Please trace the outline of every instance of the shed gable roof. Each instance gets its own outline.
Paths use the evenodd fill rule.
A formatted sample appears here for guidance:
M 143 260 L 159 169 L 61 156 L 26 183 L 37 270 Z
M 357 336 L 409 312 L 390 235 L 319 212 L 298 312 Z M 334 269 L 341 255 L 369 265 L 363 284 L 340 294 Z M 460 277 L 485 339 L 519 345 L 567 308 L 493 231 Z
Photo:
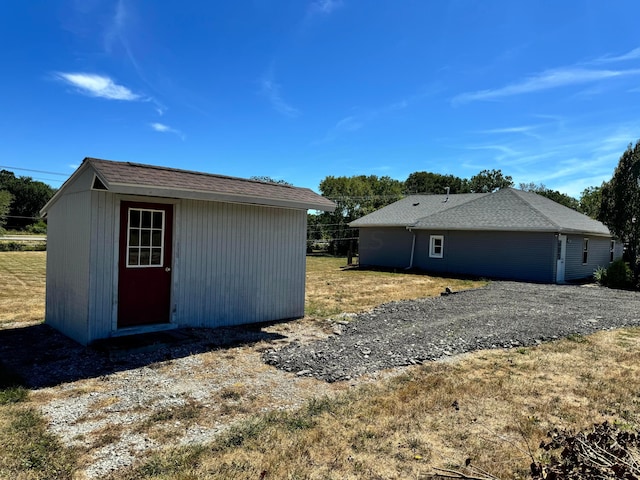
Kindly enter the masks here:
M 334 203 L 309 189 L 233 177 L 130 162 L 123 162 L 89 158 L 85 158 L 82 164 L 48 204 L 43 209 L 44 213 L 76 175 L 88 168 L 92 169 L 103 188 L 114 193 L 141 195 L 161 197 L 184 198 L 242 203 L 293 208 L 332 211 L 336 208 Z
M 602 223 L 540 195 L 511 188 L 506 188 L 490 194 L 481 194 L 463 199 L 456 204 L 454 199 L 460 195 L 450 195 L 449 199 L 453 201 L 450 207 L 438 209 L 414 220 L 395 225 L 417 229 L 446 230 L 526 231 L 572 233 L 584 233 L 607 236 L 611 235 L 608 228 Z M 376 222 L 397 208 L 408 209 L 413 197 L 406 197 L 404 205 L 397 205 L 376 218 L 364 217 L 350 224 L 357 227 L 370 226 L 392 226 L 390 223 Z M 444 196 L 432 196 L 440 199 Z

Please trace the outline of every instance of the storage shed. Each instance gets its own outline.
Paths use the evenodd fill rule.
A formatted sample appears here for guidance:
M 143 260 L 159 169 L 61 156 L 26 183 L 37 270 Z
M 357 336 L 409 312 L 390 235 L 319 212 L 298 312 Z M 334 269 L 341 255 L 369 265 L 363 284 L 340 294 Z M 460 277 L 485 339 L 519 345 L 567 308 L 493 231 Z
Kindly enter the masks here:
M 48 221 L 46 312 L 45 322 L 82 344 L 109 337 L 183 327 L 216 327 L 300 317 L 304 315 L 307 209 L 333 211 L 335 204 L 308 189 L 150 165 L 87 158 L 42 210 Z

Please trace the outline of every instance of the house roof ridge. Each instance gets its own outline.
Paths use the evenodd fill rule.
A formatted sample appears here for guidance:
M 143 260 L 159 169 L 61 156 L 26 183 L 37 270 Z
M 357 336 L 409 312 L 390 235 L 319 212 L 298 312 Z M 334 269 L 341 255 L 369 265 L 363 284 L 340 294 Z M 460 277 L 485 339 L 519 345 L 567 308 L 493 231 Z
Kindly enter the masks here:
M 436 215 L 442 214 L 444 212 L 451 212 L 451 211 L 465 206 L 469 204 L 479 200 L 492 193 L 478 193 L 470 192 L 472 193 L 451 194 L 448 196 L 454 195 L 458 196 L 469 195 L 469 196 L 473 195 L 473 197 L 464 202 L 449 206 L 449 207 L 419 218 L 414 221 L 413 224 L 407 226 L 410 228 L 414 226 L 424 220 Z
M 528 192 L 510 187 L 507 189 L 519 199 L 533 209 L 547 220 L 558 229 L 558 232 L 564 228 L 562 226 L 552 219 L 543 211 L 539 208 L 534 205 L 520 194 L 533 194 L 543 198 L 557 204 L 558 203 L 534 192 Z M 563 206 L 565 205 L 558 204 L 559 205 Z M 568 206 L 564 208 L 569 208 Z

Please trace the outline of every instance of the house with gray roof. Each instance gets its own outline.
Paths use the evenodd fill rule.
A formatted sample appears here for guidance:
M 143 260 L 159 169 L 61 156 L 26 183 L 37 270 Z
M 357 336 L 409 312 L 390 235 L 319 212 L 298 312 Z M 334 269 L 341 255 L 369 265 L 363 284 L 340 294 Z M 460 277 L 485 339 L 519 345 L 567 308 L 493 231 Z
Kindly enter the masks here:
M 606 267 L 614 260 L 622 256 L 623 246 L 612 237 L 607 227 L 600 222 L 540 195 L 511 188 L 506 188 L 492 193 L 409 196 L 350 223 L 359 229 L 359 265 L 391 268 L 416 269 L 444 274 L 465 275 L 549 283 L 565 283 L 589 278 L 598 267 Z
M 86 158 L 41 211 L 48 221 L 46 312 L 45 322 L 84 345 L 103 338 L 184 327 L 217 327 L 301 317 L 304 313 L 307 209 L 333 211 L 335 204 L 309 189 L 157 166 Z

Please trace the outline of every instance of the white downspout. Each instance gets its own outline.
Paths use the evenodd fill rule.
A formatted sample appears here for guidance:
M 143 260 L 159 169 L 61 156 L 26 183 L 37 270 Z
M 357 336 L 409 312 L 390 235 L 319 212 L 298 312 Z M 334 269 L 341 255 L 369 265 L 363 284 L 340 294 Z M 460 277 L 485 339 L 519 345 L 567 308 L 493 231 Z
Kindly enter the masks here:
M 414 255 L 416 239 L 416 235 L 412 230 L 410 227 L 406 227 L 408 231 L 412 233 L 413 235 L 412 246 L 411 251 L 410 262 L 409 266 L 404 269 L 407 270 L 414 268 L 413 267 Z

